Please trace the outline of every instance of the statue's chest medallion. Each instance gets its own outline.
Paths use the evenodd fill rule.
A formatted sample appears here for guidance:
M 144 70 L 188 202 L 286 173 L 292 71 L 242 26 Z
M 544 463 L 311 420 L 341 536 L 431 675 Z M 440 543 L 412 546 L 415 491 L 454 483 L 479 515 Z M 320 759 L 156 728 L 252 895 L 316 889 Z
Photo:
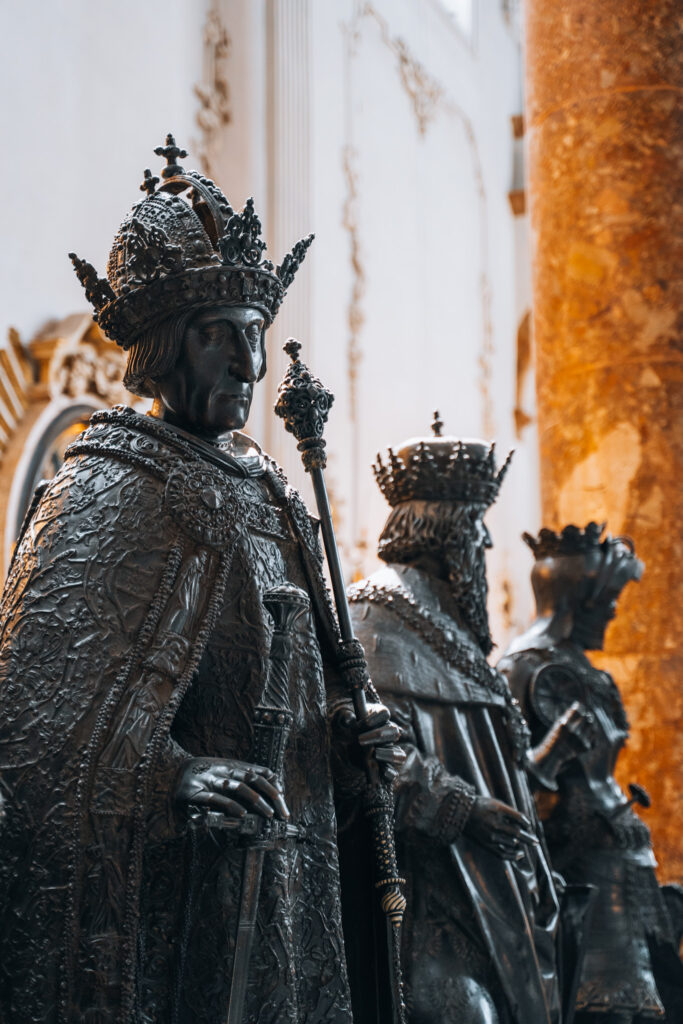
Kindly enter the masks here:
M 224 548 L 245 530 L 258 532 L 280 539 L 292 539 L 285 513 L 264 501 L 261 489 L 249 481 L 231 477 L 207 464 L 184 464 L 169 475 L 165 491 L 165 503 L 170 513 L 186 533 L 199 542 L 218 549 Z

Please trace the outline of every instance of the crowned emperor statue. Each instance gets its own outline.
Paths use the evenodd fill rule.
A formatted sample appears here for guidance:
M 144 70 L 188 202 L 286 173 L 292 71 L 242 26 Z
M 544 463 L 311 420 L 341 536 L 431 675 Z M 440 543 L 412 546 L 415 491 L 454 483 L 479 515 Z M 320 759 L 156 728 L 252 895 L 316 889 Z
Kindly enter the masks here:
M 401 741 L 407 756 L 396 783 L 396 830 L 399 873 L 407 879 L 408 913 L 403 943 L 406 996 L 411 1024 L 457 1021 L 461 1024 L 547 1024 L 561 1020 L 556 944 L 560 923 L 560 904 L 527 779 L 528 729 L 505 680 L 486 660 L 492 648 L 487 611 L 486 549 L 492 545 L 483 515 L 496 498 L 509 462 L 497 468 L 493 445 L 443 436 L 437 415 L 433 437 L 414 438 L 376 461 L 375 476 L 391 510 L 379 540 L 378 554 L 387 566 L 352 587 L 350 597 L 356 634 L 364 645 L 373 682 L 403 734 Z M 353 858 L 355 848 L 353 823 L 344 834 L 343 857 Z M 349 938 L 350 961 L 365 956 L 360 938 Z M 349 908 L 351 921 L 359 911 Z
M 536 619 L 525 633 L 516 638 L 498 664 L 522 706 L 540 755 L 544 736 L 554 721 L 572 706 L 584 709 L 591 722 L 589 749 L 579 750 L 560 744 L 536 758 L 531 774 L 553 864 L 569 882 L 593 885 L 595 894 L 582 971 L 576 995 L 577 1024 L 637 1024 L 664 1019 L 683 1020 L 683 976 L 665 898 L 680 899 L 680 891 L 660 889 L 655 874 L 656 863 L 648 829 L 632 805 L 649 806 L 649 796 L 635 783 L 628 798 L 614 777 L 617 761 L 629 734 L 629 724 L 619 690 L 611 676 L 593 665 L 586 652 L 602 650 L 607 626 L 615 614 L 618 596 L 629 581 L 641 579 L 643 567 L 629 538 L 604 535 L 605 524 L 589 523 L 583 528 L 568 524 L 559 533 L 544 527 L 537 536 L 523 535 L 535 558 L 531 576 L 537 607 Z
M 273 461 L 243 432 L 255 386 L 266 372 L 265 337 L 313 237 L 298 242 L 277 268 L 263 257 L 261 226 L 251 199 L 236 213 L 215 183 L 177 163 L 187 155 L 168 136 L 161 180 L 146 170 L 143 193 L 115 237 L 105 278 L 72 253 L 72 260 L 102 330 L 129 354 L 124 383 L 132 393 L 154 399 L 148 416 L 123 406 L 97 413 L 69 450 L 57 475 L 37 490 L 17 545 L 2 600 L 0 663 L 0 772 L 7 815 L 0 837 L 0 1018 L 4 1024 L 198 1024 L 348 1024 L 352 1021 L 342 930 L 327 701 L 335 680 L 336 628 L 325 586 L 315 522 Z M 398 732 L 381 709 L 366 720 L 363 739 L 387 746 Z M 277 772 L 255 754 L 256 738 L 279 736 Z M 276 633 L 280 652 L 270 706 L 263 706 L 264 685 L 274 667 Z M 248 846 L 263 822 L 269 823 L 267 853 Z

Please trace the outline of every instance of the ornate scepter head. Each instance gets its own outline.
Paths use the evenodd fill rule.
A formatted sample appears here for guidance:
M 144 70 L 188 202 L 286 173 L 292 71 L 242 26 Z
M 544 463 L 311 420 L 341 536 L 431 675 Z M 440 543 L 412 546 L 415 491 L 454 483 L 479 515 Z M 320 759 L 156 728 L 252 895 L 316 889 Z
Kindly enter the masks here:
M 291 337 L 284 346 L 284 351 L 293 359 L 279 387 L 275 413 L 283 419 L 286 430 L 296 437 L 306 472 L 318 469 L 324 469 L 326 465 L 325 441 L 323 437 L 324 427 L 335 396 L 310 371 L 299 359 L 300 343 Z

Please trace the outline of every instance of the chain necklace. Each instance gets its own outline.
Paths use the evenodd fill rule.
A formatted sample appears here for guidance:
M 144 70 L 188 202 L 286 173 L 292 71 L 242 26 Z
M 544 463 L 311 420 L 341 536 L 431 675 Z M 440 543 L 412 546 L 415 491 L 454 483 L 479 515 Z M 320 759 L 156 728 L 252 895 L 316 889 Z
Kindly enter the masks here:
M 392 611 L 450 666 L 505 700 L 504 716 L 508 727 L 508 731 L 519 762 L 523 761 L 529 746 L 530 734 L 517 700 L 513 697 L 508 685 L 502 675 L 489 665 L 482 655 L 473 650 L 471 646 L 459 640 L 452 631 L 440 624 L 429 610 L 419 604 L 411 594 L 402 588 L 379 585 L 368 580 L 349 589 L 349 603 L 366 602 L 379 605 Z

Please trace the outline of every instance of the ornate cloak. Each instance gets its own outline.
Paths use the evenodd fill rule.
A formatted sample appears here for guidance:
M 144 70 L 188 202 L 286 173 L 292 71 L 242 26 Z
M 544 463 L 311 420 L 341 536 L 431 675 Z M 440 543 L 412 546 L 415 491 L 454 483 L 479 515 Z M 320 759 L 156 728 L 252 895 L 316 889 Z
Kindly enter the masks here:
M 528 734 L 503 678 L 489 667 L 482 653 L 449 613 L 449 587 L 419 570 L 391 565 L 350 590 L 355 633 L 364 645 L 373 682 L 404 733 L 402 743 L 408 756 L 398 778 L 396 821 L 399 870 L 407 879 L 408 914 L 404 928 L 403 954 L 408 1006 L 412 1021 L 457 1019 L 462 991 L 454 982 L 459 969 L 493 997 L 501 1020 L 539 1024 L 559 1020 L 555 945 L 559 916 L 556 893 L 543 846 L 530 850 L 518 866 L 502 860 L 460 833 L 475 792 L 500 799 L 537 821 L 522 763 Z M 359 958 L 357 936 L 348 937 L 351 977 Z M 353 851 L 353 841 L 342 848 Z
M 169 1024 L 188 1020 L 222 1024 L 226 1017 L 244 852 L 234 840 L 190 830 L 170 800 L 179 766 L 190 756 L 249 758 L 251 711 L 261 697 L 270 633 L 260 598 L 263 590 L 289 579 L 311 593 L 313 612 L 295 639 L 290 691 L 294 719 L 285 764 L 285 791 L 297 833 L 266 856 L 245 1019 L 254 1024 L 347 1024 L 351 1022 L 340 919 L 338 869 L 323 661 L 334 647 L 335 630 L 322 577 L 319 547 L 306 509 L 275 466 L 259 453 L 237 458 L 121 407 L 94 415 L 88 430 L 71 446 L 61 471 L 35 498 L 5 587 L 0 624 L 0 777 L 9 812 L 0 839 L 0 1018 L 4 1024 L 72 1022 Z

